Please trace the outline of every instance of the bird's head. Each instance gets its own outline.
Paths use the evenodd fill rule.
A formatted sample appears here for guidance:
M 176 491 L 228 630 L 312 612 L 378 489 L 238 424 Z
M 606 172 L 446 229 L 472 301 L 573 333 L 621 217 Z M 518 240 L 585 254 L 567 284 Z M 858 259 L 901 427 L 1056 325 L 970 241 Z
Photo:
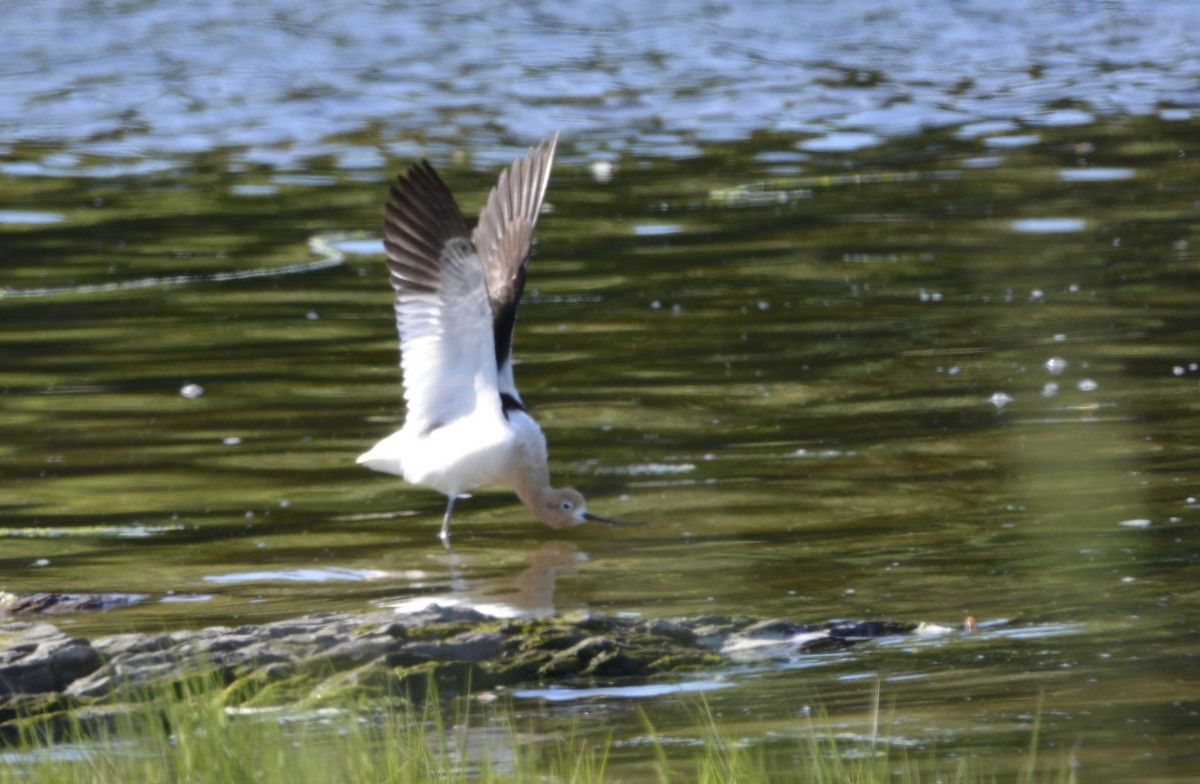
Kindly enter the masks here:
M 571 487 L 553 490 L 543 495 L 538 504 L 533 506 L 533 510 L 540 520 L 551 527 L 557 529 L 570 527 L 591 521 L 602 522 L 610 525 L 623 526 L 637 526 L 643 523 L 617 520 L 592 514 L 587 511 L 585 497 Z

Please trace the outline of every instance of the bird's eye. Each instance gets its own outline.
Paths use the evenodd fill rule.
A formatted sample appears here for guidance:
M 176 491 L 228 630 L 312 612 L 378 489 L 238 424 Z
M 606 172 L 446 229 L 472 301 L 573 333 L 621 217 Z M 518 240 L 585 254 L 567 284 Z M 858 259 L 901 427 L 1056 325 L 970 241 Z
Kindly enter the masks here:
M 561 508 L 565 511 L 569 511 L 573 508 L 573 504 L 569 501 L 564 500 L 561 504 Z

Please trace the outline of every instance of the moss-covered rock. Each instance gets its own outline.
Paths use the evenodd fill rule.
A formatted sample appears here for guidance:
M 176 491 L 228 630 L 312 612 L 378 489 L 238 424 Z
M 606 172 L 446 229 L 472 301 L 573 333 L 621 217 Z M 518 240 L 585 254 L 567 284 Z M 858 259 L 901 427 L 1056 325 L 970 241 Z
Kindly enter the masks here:
M 72 638 L 48 623 L 20 622 L 0 625 L 0 723 L 9 735 L 41 719 L 46 729 L 90 710 L 148 698 L 166 688 L 180 695 L 196 691 L 196 679 L 216 679 L 222 703 L 229 708 L 318 705 L 328 702 L 424 699 L 431 685 L 447 695 L 543 681 L 588 684 L 667 676 L 721 665 L 733 657 L 794 656 L 798 651 L 851 645 L 874 636 L 912 633 L 916 624 L 840 621 L 818 625 L 725 616 L 673 619 L 622 618 L 590 611 L 555 617 L 499 620 L 469 609 L 433 607 L 412 615 L 327 613 L 262 625 L 150 634 L 117 635 L 91 640 Z

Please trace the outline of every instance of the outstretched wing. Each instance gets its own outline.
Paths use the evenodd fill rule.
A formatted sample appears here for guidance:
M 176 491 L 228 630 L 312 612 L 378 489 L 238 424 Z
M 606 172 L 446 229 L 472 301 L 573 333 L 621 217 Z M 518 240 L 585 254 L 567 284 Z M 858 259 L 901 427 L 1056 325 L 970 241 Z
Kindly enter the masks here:
M 493 350 L 493 321 L 482 263 L 468 236 L 463 217 L 451 193 L 426 160 L 396 178 L 386 207 L 385 244 L 391 283 L 396 291 L 395 309 L 399 334 L 407 411 L 405 428 L 423 434 L 475 411 L 478 394 L 496 394 L 497 382 Z
M 482 262 L 493 325 L 495 355 L 500 393 L 510 396 L 519 406 L 520 400 L 514 384 L 511 361 L 512 345 L 517 311 L 525 281 L 525 266 L 531 251 L 534 228 L 543 202 L 558 138 L 556 134 L 519 158 L 500 175 L 499 182 L 492 190 L 473 233 L 472 240 Z

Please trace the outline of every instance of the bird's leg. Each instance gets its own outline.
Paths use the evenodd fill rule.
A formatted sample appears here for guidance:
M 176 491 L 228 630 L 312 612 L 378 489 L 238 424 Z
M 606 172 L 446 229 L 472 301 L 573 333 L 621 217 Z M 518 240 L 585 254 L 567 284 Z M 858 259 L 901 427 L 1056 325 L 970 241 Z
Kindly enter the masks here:
M 449 495 L 448 502 L 443 522 L 439 536 L 442 541 L 449 547 L 449 532 L 450 522 L 454 505 L 457 495 L 453 493 Z

